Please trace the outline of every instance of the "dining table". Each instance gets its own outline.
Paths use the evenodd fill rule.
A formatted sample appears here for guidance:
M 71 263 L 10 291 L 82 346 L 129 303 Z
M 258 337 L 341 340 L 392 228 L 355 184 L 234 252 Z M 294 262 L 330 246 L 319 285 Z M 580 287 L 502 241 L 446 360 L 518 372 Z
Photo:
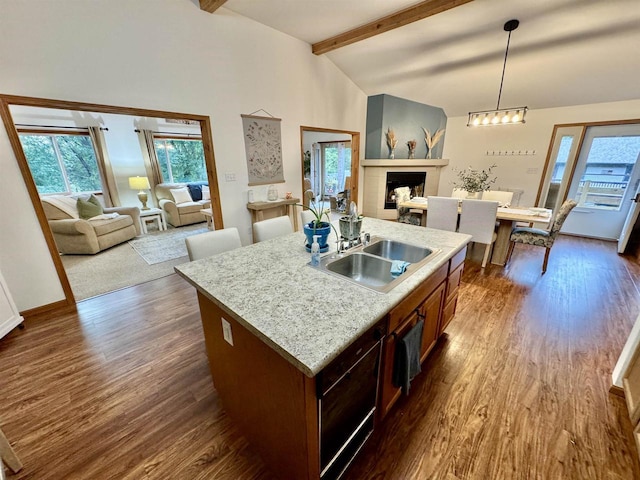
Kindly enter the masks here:
M 543 227 L 548 227 L 552 217 L 552 210 L 535 207 L 498 207 L 496 219 L 498 223 L 496 233 L 496 238 L 490 263 L 503 266 L 506 264 L 511 232 L 518 222 L 530 224 L 539 224 Z M 421 226 L 426 226 L 426 222 L 428 206 L 428 201 L 424 200 L 420 201 L 413 199 L 409 201 L 400 203 L 400 206 L 416 210 L 421 210 L 422 215 L 421 222 Z

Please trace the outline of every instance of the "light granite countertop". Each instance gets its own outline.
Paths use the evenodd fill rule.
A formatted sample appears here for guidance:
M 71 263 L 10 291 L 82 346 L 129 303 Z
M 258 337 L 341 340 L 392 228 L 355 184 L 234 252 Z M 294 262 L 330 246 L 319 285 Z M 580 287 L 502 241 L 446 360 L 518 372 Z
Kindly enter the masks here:
M 469 235 L 369 218 L 364 218 L 362 231 L 383 237 L 439 249 L 440 253 L 387 293 L 379 293 L 309 266 L 310 254 L 304 249 L 304 234 L 299 232 L 174 267 L 176 271 L 199 291 L 309 377 L 315 376 L 340 353 L 402 300 L 422 282 L 470 241 Z M 328 252 L 322 256 L 335 254 L 335 241 Z M 336 239 L 332 231 L 330 240 Z

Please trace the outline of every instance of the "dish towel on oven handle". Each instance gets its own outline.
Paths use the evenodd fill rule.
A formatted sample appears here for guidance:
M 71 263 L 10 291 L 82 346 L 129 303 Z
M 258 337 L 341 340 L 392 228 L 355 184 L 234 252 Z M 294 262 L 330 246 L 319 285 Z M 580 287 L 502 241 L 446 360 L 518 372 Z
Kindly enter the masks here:
M 396 387 L 401 387 L 404 394 L 408 396 L 411 381 L 415 376 L 421 372 L 420 357 L 420 351 L 422 340 L 422 336 L 424 325 L 424 320 L 420 320 L 401 338 L 397 342 L 394 361 L 393 382 Z

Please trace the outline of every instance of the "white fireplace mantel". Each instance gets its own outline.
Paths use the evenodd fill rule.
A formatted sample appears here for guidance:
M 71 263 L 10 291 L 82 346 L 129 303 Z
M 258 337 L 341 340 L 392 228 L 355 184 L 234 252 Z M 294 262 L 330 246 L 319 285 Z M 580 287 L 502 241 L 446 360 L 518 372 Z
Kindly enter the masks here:
M 385 209 L 386 184 L 387 172 L 413 172 L 420 171 L 426 173 L 426 179 L 424 196 L 437 195 L 441 168 L 449 164 L 449 159 L 363 159 L 360 163 L 364 170 L 363 215 L 383 219 L 396 219 L 396 209 Z
M 360 163 L 361 166 L 366 167 L 441 167 L 449 165 L 449 159 L 363 159 Z

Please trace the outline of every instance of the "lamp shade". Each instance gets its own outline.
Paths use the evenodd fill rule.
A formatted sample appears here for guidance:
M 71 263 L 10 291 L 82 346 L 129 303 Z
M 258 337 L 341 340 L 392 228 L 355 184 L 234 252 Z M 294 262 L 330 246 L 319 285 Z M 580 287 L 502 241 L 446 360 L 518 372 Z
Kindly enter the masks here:
M 150 186 L 149 181 L 147 177 L 143 177 L 138 176 L 134 177 L 129 177 L 129 187 L 134 190 L 145 190 L 150 189 Z

